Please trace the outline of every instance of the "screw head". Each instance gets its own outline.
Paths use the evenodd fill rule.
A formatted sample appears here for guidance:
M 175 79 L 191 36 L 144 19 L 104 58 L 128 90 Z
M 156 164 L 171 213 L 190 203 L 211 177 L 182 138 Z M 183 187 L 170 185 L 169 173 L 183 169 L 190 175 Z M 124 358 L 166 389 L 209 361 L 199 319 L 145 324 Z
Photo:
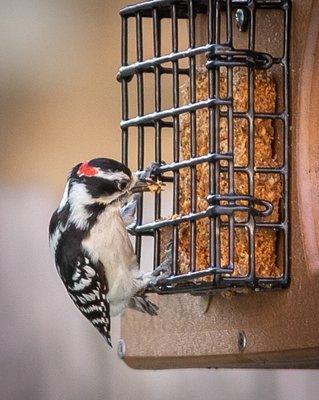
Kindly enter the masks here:
M 243 32 L 247 30 L 248 24 L 248 15 L 247 10 L 242 8 L 238 8 L 236 11 L 235 17 L 236 21 L 237 28 L 238 28 L 240 32 Z
M 245 331 L 239 331 L 237 337 L 238 345 L 238 349 L 241 353 L 246 348 L 247 344 L 247 338 L 244 332 Z
M 124 358 L 125 354 L 125 341 L 122 339 L 120 339 L 117 346 L 117 353 L 119 358 L 122 359 Z

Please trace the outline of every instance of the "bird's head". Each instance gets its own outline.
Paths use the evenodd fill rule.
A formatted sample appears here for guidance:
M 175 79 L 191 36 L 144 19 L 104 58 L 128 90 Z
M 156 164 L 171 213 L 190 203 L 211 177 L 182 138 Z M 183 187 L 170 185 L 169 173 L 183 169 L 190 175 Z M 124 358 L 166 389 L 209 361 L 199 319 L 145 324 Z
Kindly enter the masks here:
M 64 196 L 64 201 L 68 201 L 71 204 L 87 205 L 95 203 L 120 206 L 127 201 L 133 192 L 142 191 L 146 190 L 146 185 L 139 181 L 136 175 L 131 172 L 129 168 L 116 160 L 104 158 L 96 158 L 89 161 L 82 162 L 73 168 L 69 176 L 68 182 Z

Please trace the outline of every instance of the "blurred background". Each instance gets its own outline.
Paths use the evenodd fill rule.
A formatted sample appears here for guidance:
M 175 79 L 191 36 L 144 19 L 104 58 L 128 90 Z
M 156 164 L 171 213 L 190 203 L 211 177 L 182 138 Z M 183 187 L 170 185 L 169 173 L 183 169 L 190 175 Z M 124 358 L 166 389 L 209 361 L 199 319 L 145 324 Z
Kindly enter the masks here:
M 0 105 L 1 225 L 0 255 L 1 265 L 0 298 L 0 400 L 35 400 L 164 399 L 227 399 L 318 399 L 319 372 L 296 370 L 196 370 L 140 371 L 131 370 L 117 357 L 116 350 L 107 348 L 104 341 L 72 304 L 57 274 L 48 250 L 48 224 L 51 214 L 60 201 L 67 173 L 75 163 L 98 156 L 120 158 L 120 87 L 115 78 L 120 62 L 120 28 L 119 9 L 131 1 L 88 0 L 6 0 L 0 0 L 1 11 L 0 22 Z M 120 337 L 118 318 L 113 323 L 112 334 L 115 347 Z

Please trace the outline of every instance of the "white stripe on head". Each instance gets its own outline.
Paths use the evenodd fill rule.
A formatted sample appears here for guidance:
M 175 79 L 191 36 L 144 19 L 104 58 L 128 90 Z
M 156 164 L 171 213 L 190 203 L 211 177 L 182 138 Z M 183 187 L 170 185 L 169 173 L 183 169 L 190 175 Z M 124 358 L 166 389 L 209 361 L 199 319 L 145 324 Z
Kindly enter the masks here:
M 131 179 L 127 174 L 122 171 L 114 171 L 108 170 L 110 171 L 104 171 L 99 168 L 96 168 L 98 172 L 94 176 L 94 177 L 98 177 L 112 181 L 119 180 L 129 180 Z

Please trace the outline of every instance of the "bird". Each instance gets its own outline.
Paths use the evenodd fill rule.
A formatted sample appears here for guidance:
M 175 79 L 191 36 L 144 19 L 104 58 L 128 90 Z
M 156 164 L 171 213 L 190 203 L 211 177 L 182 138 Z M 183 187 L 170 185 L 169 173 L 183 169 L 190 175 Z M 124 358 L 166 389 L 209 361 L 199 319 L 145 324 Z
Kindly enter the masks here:
M 140 179 L 143 174 L 132 173 L 128 167 L 114 159 L 104 158 L 96 158 L 80 163 L 73 167 L 69 174 L 61 202 L 51 217 L 49 228 L 49 245 L 58 273 L 64 284 L 70 297 L 81 312 L 93 325 L 111 347 L 111 318 L 122 313 L 128 307 L 155 316 L 159 308 L 146 297 L 145 290 L 149 284 L 155 284 L 158 279 L 169 274 L 167 264 L 160 265 L 153 271 L 143 274 L 140 270 L 126 227 L 134 218 L 136 200 L 132 197 L 135 193 L 147 190 L 148 183 L 146 178 Z

